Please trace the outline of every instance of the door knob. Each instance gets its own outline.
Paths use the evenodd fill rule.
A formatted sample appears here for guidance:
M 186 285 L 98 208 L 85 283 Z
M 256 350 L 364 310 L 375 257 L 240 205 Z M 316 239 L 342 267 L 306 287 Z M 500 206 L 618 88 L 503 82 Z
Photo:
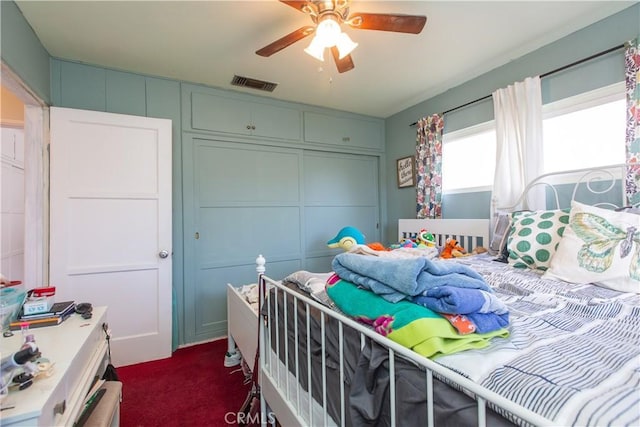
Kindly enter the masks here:
M 159 257 L 165 259 L 163 258 L 167 258 L 169 254 L 168 251 L 164 250 L 163 250 L 159 252 Z

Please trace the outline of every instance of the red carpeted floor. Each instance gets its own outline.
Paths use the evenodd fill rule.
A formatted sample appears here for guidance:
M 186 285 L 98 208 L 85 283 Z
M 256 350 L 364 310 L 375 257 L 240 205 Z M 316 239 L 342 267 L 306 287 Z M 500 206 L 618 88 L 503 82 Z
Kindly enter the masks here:
M 121 405 L 121 427 L 183 426 L 198 426 L 198 427 L 235 425 L 235 415 L 245 399 L 250 388 L 250 384 L 243 384 L 244 376 L 239 367 L 225 368 L 223 364 L 227 345 L 226 338 L 176 350 L 171 358 L 118 368 L 119 379 L 123 384 L 123 397 Z

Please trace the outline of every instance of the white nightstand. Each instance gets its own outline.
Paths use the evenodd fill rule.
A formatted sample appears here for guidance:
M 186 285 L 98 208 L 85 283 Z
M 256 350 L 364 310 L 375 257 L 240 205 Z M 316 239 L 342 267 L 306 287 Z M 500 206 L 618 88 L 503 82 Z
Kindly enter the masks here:
M 43 357 L 55 364 L 53 374 L 47 378 L 39 376 L 29 388 L 20 391 L 12 390 L 2 403 L 2 407 L 14 407 L 0 411 L 0 425 L 5 426 L 47 426 L 72 425 L 79 415 L 83 407 L 84 400 L 96 376 L 101 377 L 106 367 L 106 355 L 107 345 L 102 325 L 106 320 L 107 307 L 94 307 L 92 319 L 84 320 L 77 314 L 73 314 L 60 325 L 32 329 L 28 332 L 34 335 L 36 343 Z M 16 331 L 13 337 L 0 337 L 0 351 L 3 356 L 19 350 L 22 340 L 21 332 Z

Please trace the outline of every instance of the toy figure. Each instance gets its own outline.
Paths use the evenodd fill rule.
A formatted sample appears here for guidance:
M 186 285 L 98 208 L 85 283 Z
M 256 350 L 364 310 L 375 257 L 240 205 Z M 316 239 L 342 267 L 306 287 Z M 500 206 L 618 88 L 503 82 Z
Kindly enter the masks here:
M 418 247 L 424 246 L 429 247 L 435 247 L 435 238 L 433 234 L 429 232 L 425 229 L 421 229 L 417 236 Z
M 442 250 L 440 254 L 440 258 L 448 259 L 456 257 L 467 256 L 466 250 L 463 247 L 459 245 L 457 240 L 452 238 L 448 238 L 445 245 Z
M 327 242 L 327 245 L 331 248 L 341 248 L 346 251 L 349 251 L 352 247 L 356 245 L 365 244 L 365 238 L 364 234 L 354 227 L 348 226 L 341 229 L 335 237 Z
M 357 245 L 365 245 L 374 250 L 379 251 L 384 251 L 388 250 L 385 246 L 378 242 L 366 243 L 364 234 L 354 227 L 348 226 L 341 229 L 335 237 L 327 242 L 327 245 L 331 248 L 341 248 L 347 252 Z

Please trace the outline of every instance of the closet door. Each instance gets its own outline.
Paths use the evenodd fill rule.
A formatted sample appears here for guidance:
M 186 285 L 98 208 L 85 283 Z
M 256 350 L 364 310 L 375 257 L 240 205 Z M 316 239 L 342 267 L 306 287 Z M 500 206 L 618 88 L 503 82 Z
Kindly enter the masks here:
M 304 203 L 305 269 L 318 272 L 330 271 L 332 258 L 343 250 L 327 248 L 327 241 L 334 237 L 344 226 L 353 226 L 365 235 L 367 243 L 380 242 L 379 214 L 380 216 L 378 156 L 372 156 L 313 151 L 305 151 L 303 173 Z
M 379 239 L 378 221 L 379 217 L 378 157 L 304 150 L 292 148 L 215 140 L 184 133 L 183 137 L 185 286 L 185 343 L 193 343 L 227 335 L 226 284 L 238 286 L 256 282 L 255 259 L 260 253 L 267 259 L 267 274 L 277 280 L 297 270 L 330 271 L 332 258 L 339 250 L 328 248 L 326 244 L 345 224 L 357 227 L 373 242 Z
M 267 258 L 269 274 L 274 277 L 301 269 L 302 261 L 301 216 L 301 150 L 207 139 L 184 135 L 183 140 L 184 201 L 185 297 L 185 342 L 190 343 L 227 335 L 226 284 L 230 283 L 237 286 L 256 282 L 255 259 L 261 253 Z

